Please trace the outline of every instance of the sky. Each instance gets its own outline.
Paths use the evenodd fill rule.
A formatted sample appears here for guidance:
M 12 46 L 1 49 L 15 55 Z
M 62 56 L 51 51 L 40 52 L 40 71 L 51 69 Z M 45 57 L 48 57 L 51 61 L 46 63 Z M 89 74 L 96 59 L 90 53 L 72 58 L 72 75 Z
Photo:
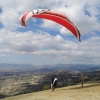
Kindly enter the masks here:
M 25 64 L 40 65 L 44 65 L 59 64 L 57 63 L 64 64 L 96 64 L 96 65 L 100 64 L 100 0 L 0 0 L 0 63 L 4 63 Z M 81 36 L 81 42 L 79 42 L 75 36 L 67 29 L 62 26 L 61 25 L 49 20 L 43 19 L 31 18 L 28 22 L 26 27 L 21 26 L 19 19 L 22 14 L 28 11 L 31 11 L 36 9 L 48 9 L 60 11 L 66 14 L 78 28 L 80 30 Z

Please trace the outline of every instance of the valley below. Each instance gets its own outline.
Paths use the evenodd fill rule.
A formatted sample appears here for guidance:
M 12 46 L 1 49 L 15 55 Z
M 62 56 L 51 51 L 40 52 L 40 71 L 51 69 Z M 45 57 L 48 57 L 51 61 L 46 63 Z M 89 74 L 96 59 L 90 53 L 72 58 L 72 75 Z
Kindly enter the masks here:
M 43 67 L 44 66 L 35 68 L 33 67 L 23 67 L 25 68 L 20 67 L 16 68 L 12 67 L 5 66 L 7 67 L 1 67 L 0 70 L 0 99 L 2 99 L 18 95 L 28 94 L 29 93 L 33 93 L 46 90 L 50 90 L 50 86 L 51 80 L 49 79 L 55 75 L 57 75 L 58 79 L 58 82 L 56 87 L 57 89 L 66 87 L 78 85 L 79 85 L 79 83 L 81 88 L 80 75 L 78 74 L 82 73 L 84 76 L 84 84 L 93 84 L 97 83 L 99 86 L 100 82 L 100 71 L 96 68 L 98 67 L 92 69 L 88 72 L 80 70 L 79 71 L 79 66 L 77 70 L 75 66 L 73 70 L 69 70 L 68 68 L 64 66 L 63 68 L 62 66 L 60 67 Z M 95 70 L 93 72 L 93 69 L 97 69 Z M 70 69 L 72 69 L 71 67 Z M 41 100 L 40 98 L 39 100 Z M 44 98 L 43 100 L 45 100 Z

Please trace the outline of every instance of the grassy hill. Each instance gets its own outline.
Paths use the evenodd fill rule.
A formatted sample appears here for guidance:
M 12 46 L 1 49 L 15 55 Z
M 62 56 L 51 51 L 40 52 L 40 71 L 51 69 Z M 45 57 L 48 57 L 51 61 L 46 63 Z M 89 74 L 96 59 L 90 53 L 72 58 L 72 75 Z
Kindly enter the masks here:
M 37 92 L 26 94 L 15 96 L 9 97 L 1 100 L 100 100 L 100 83 L 98 82 L 99 83 L 84 84 L 84 86 L 82 89 L 81 84 L 72 86 L 69 86 L 61 88 L 56 88 L 54 92 L 50 91 L 52 90 L 47 90 L 39 92 Z
M 76 73 L 71 71 L 65 70 L 61 70 L 63 71 L 58 71 L 54 73 L 42 75 L 29 74 L 25 73 L 27 74 L 15 74 L 17 73 L 9 75 L 8 74 L 4 75 L 1 75 L 0 80 L 0 99 L 7 98 L 11 96 L 19 95 L 23 94 L 36 92 L 38 91 L 42 91 L 49 88 L 50 86 L 50 81 L 51 83 L 50 78 L 55 74 L 56 74 L 58 78 L 57 88 L 60 88 L 65 86 L 69 86 L 76 85 L 80 83 L 79 76 L 80 75 Z M 91 83 L 96 82 L 100 83 L 100 71 L 96 71 L 94 72 L 87 72 L 83 73 L 84 77 L 84 83 Z

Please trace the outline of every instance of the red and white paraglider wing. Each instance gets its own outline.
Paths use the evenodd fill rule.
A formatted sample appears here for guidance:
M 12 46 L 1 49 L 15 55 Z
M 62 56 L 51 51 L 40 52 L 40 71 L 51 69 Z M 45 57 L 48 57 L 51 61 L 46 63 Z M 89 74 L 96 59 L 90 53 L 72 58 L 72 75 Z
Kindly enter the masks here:
M 23 14 L 19 19 L 19 21 L 20 21 L 22 26 L 26 26 L 26 25 L 30 18 L 32 18 L 33 14 L 32 12 L 27 12 Z
M 63 13 L 58 11 L 54 11 L 49 9 L 37 9 L 39 10 L 34 10 L 30 12 L 27 12 L 21 16 L 20 21 L 23 26 L 27 26 L 26 25 L 28 21 L 31 17 L 41 18 L 51 20 L 60 24 L 65 27 L 73 33 L 76 37 L 76 39 L 77 37 L 80 42 L 81 40 L 81 35 L 78 29 L 74 24 L 74 22 L 73 24 L 71 20 L 70 22 L 70 19 L 66 16 L 67 15 Z

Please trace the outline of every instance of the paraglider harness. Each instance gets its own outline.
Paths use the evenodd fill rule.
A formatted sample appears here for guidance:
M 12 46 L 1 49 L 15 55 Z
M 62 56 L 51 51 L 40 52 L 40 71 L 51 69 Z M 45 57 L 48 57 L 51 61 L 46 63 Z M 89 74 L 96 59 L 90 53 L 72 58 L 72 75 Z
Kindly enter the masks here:
M 57 84 L 57 76 L 55 76 L 55 77 L 51 79 L 51 86 L 56 86 Z

